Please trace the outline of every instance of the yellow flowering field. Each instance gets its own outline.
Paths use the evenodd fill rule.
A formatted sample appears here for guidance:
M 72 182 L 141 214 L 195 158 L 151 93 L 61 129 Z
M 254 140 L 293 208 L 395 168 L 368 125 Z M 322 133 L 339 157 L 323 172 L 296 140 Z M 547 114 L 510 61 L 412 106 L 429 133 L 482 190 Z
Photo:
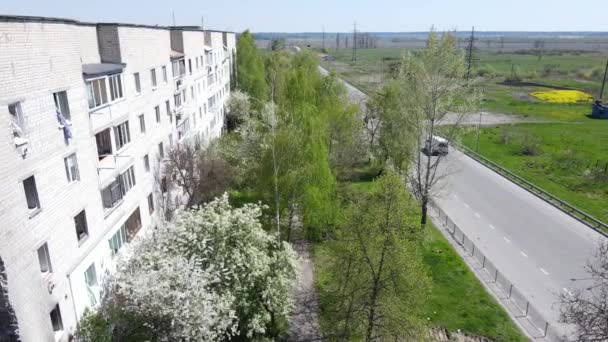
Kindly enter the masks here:
M 551 90 L 549 91 L 540 91 L 532 92 L 531 95 L 536 98 L 543 101 L 554 103 L 569 103 L 590 102 L 593 100 L 592 96 L 584 92 L 576 90 Z

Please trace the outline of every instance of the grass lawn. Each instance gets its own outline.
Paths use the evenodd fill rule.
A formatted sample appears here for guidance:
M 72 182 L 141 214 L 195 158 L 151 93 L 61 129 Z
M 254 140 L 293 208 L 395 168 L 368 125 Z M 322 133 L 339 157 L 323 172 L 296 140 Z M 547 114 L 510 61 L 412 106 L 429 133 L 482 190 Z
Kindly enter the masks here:
M 608 120 L 595 120 L 586 118 L 582 122 L 568 123 L 518 124 L 503 128 L 485 128 L 480 135 L 480 153 L 486 157 L 551 193 L 565 200 L 605 222 L 608 221 L 608 208 L 606 204 L 608 197 L 608 173 L 604 173 L 608 159 Z M 529 134 L 537 138 L 539 143 L 539 153 L 533 157 L 521 154 L 522 141 L 521 134 Z M 474 149 L 476 144 L 476 132 L 469 132 L 463 139 L 464 145 Z M 506 144 L 502 143 L 505 130 L 510 130 L 513 135 L 512 141 Z
M 497 341 L 526 341 L 526 339 L 504 310 L 485 289 L 445 238 L 434 226 L 428 225 L 424 246 L 424 261 L 428 267 L 428 271 L 433 280 L 433 290 L 426 309 L 428 318 L 433 325 L 444 327 L 451 331 L 461 330 L 469 333 L 488 337 Z M 335 280 L 331 271 L 334 249 L 336 242 L 329 241 L 316 244 L 313 251 L 317 286 L 319 290 L 321 306 L 321 326 L 326 329 L 334 324 L 331 313 L 322 309 L 328 306 Z M 368 191 L 375 185 L 371 182 L 361 181 L 345 185 L 353 192 Z

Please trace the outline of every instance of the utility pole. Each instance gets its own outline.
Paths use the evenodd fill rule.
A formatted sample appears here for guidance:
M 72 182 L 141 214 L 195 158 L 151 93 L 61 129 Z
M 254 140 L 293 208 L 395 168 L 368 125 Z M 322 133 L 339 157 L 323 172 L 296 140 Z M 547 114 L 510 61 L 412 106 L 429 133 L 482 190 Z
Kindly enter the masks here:
M 606 82 L 608 73 L 608 59 L 607 61 L 603 78 L 603 80 L 599 96 L 599 100 L 603 100 L 604 99 L 604 95 L 603 97 Z
M 339 49 L 340 45 L 340 34 L 338 31 L 336 34 L 336 50 Z
M 325 29 L 323 25 L 322 30 L 322 47 L 324 51 L 325 49 Z
M 174 11 L 172 11 L 172 20 L 173 26 L 176 26 L 175 15 Z
M 353 43 L 352 57 L 352 61 L 355 62 L 357 61 L 357 37 L 356 20 L 354 23 Z

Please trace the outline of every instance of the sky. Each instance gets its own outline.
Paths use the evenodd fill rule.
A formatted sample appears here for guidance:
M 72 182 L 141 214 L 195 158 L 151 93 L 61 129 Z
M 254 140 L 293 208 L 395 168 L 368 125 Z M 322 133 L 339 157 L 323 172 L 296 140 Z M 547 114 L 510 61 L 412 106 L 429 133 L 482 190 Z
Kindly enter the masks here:
M 46 16 L 67 18 L 96 22 L 121 22 L 158 25 L 172 25 L 174 13 L 176 25 L 200 25 L 204 17 L 204 27 L 212 29 L 238 31 L 249 29 L 254 32 L 321 32 L 340 32 L 351 31 L 355 20 L 359 31 L 381 32 L 400 32 L 427 31 L 432 25 L 438 30 L 469 30 L 473 25 L 477 31 L 608 31 L 608 0 L 420 0 L 416 1 L 404 0 L 260 0 L 256 1 L 246 0 L 86 0 L 0 0 L 0 14 Z

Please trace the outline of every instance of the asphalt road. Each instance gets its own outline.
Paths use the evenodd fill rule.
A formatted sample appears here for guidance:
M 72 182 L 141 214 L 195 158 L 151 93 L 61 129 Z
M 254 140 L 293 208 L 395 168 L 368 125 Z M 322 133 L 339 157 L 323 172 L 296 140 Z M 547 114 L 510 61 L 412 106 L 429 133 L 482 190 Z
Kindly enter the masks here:
M 557 323 L 559 314 L 558 295 L 584 286 L 586 282 L 573 280 L 587 277 L 583 267 L 592 256 L 603 237 L 578 221 L 455 149 L 451 149 L 442 166 L 442 179 L 436 186 L 434 196 L 435 201 L 484 254 L 530 303 L 559 333 L 566 333 L 570 328 Z M 346 84 L 350 99 L 360 103 L 366 96 L 351 85 Z
M 602 238 L 602 236 L 578 221 L 458 151 L 451 148 L 442 171 L 445 176 L 440 182 L 435 198 L 436 202 L 469 238 L 481 249 L 483 253 L 553 326 L 565 332 L 566 328 L 557 323 L 558 315 L 557 295 L 584 286 L 584 282 L 570 280 L 586 277 L 583 267 L 592 256 Z

